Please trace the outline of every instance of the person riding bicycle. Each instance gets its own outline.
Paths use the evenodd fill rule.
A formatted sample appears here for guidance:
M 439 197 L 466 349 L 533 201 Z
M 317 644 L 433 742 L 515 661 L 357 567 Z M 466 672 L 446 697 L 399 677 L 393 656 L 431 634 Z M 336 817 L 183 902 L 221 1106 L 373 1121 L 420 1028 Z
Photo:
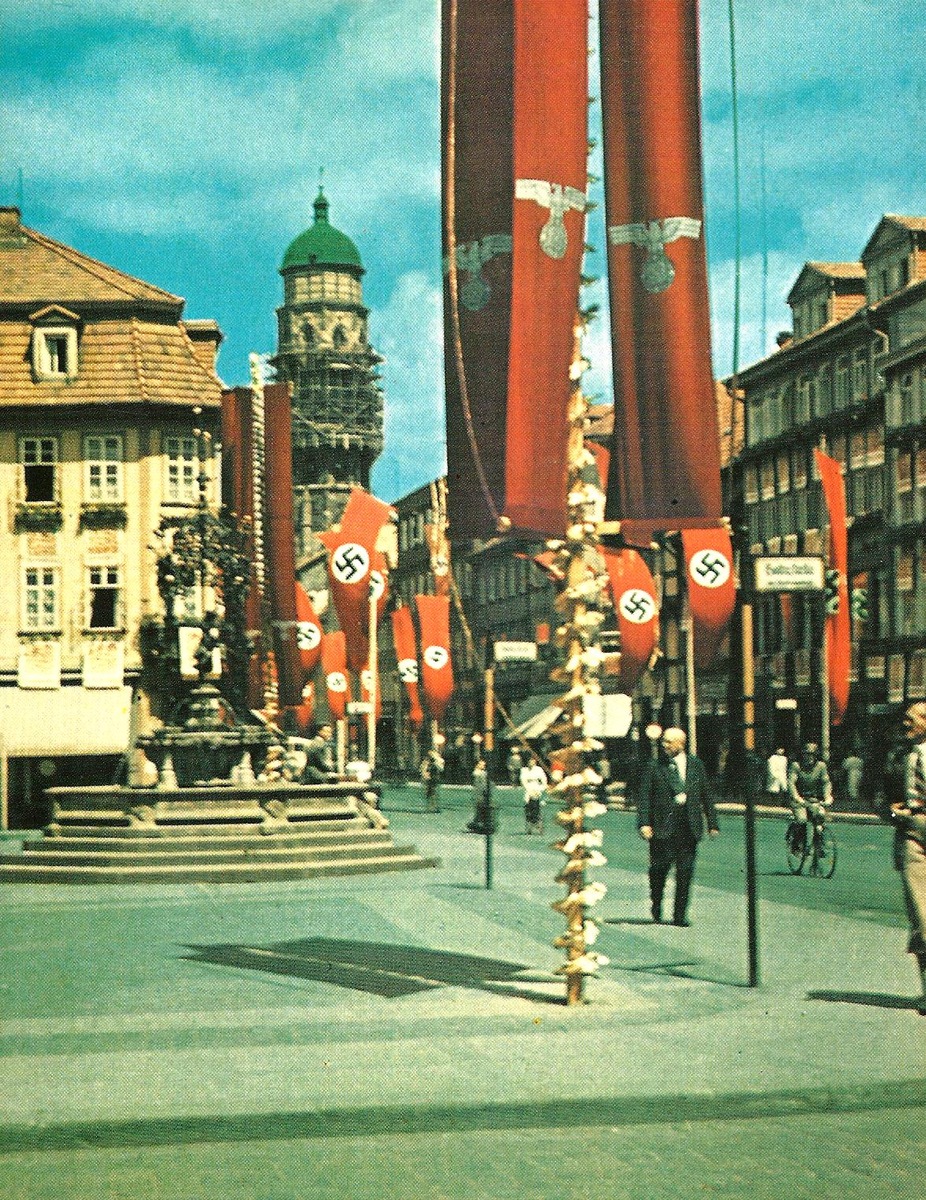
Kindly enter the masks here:
M 809 742 L 803 746 L 799 759 L 791 763 L 788 775 L 788 792 L 794 820 L 802 826 L 803 846 L 809 846 L 814 823 L 825 821 L 826 811 L 832 804 L 833 799 L 831 782 L 826 765 L 820 756 L 817 744 Z

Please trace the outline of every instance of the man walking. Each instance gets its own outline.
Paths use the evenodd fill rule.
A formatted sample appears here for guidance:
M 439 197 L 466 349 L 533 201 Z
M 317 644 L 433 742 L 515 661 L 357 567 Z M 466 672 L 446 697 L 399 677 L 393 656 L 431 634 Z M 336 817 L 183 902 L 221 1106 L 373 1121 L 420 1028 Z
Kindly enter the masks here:
M 673 924 L 684 927 L 690 925 L 687 915 L 689 897 L 698 843 L 703 835 L 706 821 L 710 836 L 716 836 L 719 831 L 714 800 L 709 787 L 706 769 L 699 758 L 686 753 L 687 735 L 679 728 L 667 728 L 661 737 L 662 759 L 648 762 L 642 777 L 637 802 L 637 823 L 640 834 L 649 844 L 649 881 L 652 918 L 656 923 L 662 922 L 663 893 L 669 872 L 675 867 L 675 888 L 673 908 Z

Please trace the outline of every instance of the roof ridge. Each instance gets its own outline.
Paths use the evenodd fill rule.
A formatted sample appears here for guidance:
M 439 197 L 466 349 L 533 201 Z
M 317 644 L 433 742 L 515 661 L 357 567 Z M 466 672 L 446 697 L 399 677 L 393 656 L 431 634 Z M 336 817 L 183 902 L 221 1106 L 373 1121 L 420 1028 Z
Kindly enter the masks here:
M 144 367 L 144 361 L 140 343 L 140 330 L 137 316 L 133 314 L 131 318 L 131 333 L 135 373 L 139 388 L 141 399 L 147 402 L 149 398 L 147 383 Z
M 183 304 L 183 299 L 156 286 L 93 258 L 78 250 L 26 226 L 20 226 L 23 233 L 37 243 L 66 259 L 73 265 L 103 282 L 120 290 L 130 299 L 139 299 L 137 288 L 133 290 L 120 281 L 129 281 L 133 284 L 141 286 L 149 295 L 154 294 L 173 304 Z

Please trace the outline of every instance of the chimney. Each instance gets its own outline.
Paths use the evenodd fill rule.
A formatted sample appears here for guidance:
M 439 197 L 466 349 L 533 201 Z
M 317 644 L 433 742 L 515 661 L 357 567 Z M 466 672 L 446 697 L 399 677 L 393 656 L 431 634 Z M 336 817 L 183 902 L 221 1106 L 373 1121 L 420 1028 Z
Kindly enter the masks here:
M 216 322 L 212 320 L 186 320 L 181 322 L 189 338 L 197 358 L 206 369 L 212 373 L 216 373 L 218 351 L 223 335 Z
M 776 344 L 779 349 L 783 349 L 793 341 L 793 332 L 785 330 L 778 333 L 776 337 Z

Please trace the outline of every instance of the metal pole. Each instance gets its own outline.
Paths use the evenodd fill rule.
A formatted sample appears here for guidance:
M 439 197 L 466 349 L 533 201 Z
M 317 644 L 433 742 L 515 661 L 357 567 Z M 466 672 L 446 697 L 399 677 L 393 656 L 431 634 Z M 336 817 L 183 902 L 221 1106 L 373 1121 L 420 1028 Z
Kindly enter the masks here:
M 745 801 L 745 865 L 747 905 L 749 985 L 754 988 L 759 982 L 758 928 L 755 804 L 755 719 L 753 621 L 752 605 L 744 600 L 741 607 L 742 662 L 743 682 L 743 728 Z M 747 573 L 743 569 L 742 578 Z
M 372 777 L 375 773 L 376 765 L 376 710 L 379 687 L 378 682 L 377 606 L 377 601 L 374 582 L 371 575 L 369 591 L 369 654 L 368 659 L 369 681 L 369 710 L 367 715 L 368 751 L 368 761 Z
M 488 666 L 485 673 L 484 724 L 484 747 L 487 778 L 487 799 L 485 842 L 485 884 L 487 891 L 493 888 L 493 837 L 494 815 L 492 774 L 495 760 L 494 719 L 494 667 Z
M 688 743 L 689 754 L 697 755 L 697 730 L 696 721 L 697 709 L 693 621 L 686 587 L 684 603 L 683 619 L 685 636 L 686 694 L 686 716 Z

